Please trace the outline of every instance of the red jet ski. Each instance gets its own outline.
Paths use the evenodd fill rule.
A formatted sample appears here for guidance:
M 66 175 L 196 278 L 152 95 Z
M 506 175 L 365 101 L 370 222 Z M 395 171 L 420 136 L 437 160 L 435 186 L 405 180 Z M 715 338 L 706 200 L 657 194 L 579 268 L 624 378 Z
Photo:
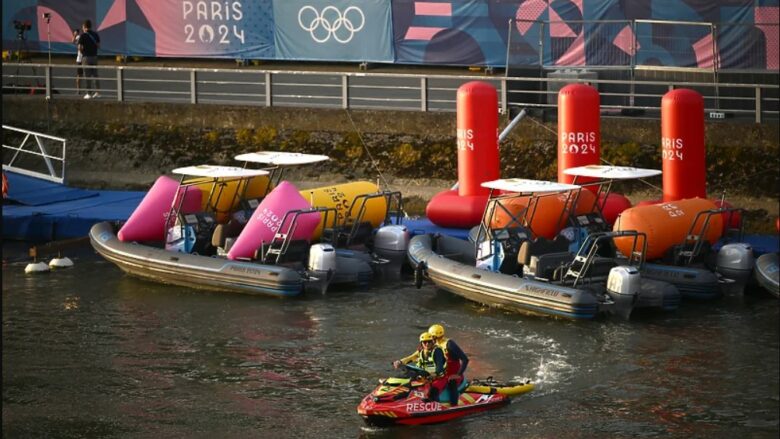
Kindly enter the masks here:
M 481 381 L 475 380 L 468 383 L 464 380 L 459 389 L 458 404 L 453 406 L 449 402 L 448 390 L 444 390 L 437 401 L 431 401 L 427 398 L 429 394 L 431 381 L 426 371 L 411 365 L 406 365 L 406 376 L 389 378 L 380 381 L 380 385 L 362 400 L 357 409 L 358 414 L 370 425 L 376 426 L 407 425 L 414 425 L 438 423 L 500 407 L 509 403 L 510 398 L 533 390 L 534 384 L 529 381 L 522 383 L 498 383 L 491 378 Z

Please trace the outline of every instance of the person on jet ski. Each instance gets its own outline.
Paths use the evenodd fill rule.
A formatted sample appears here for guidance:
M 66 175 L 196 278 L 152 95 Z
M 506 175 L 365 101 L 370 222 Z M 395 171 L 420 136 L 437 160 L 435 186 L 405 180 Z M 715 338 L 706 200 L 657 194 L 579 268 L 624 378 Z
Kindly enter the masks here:
M 408 356 L 393 362 L 393 367 L 397 369 L 402 365 L 414 362 L 419 367 L 427 371 L 432 376 L 443 375 L 446 367 L 446 359 L 443 350 L 437 346 L 432 335 L 426 331 L 419 336 L 419 344 L 417 350 Z
M 438 384 L 435 380 L 433 385 L 439 388 L 439 392 L 443 390 L 446 385 L 449 390 L 450 400 L 452 405 L 456 405 L 458 400 L 458 388 L 464 380 L 464 373 L 467 368 L 469 361 L 468 357 L 457 344 L 455 341 L 444 337 L 445 331 L 443 326 L 439 324 L 435 324 L 429 327 L 428 332 L 433 336 L 437 346 L 443 350 L 446 359 L 445 376 L 441 379 L 436 381 L 442 381 Z

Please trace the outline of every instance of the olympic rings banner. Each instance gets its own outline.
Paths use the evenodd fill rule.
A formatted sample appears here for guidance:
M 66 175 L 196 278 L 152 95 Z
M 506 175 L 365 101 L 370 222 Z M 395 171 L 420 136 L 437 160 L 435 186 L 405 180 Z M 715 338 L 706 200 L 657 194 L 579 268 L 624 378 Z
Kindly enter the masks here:
M 780 0 L 322 0 L 2 0 L 3 50 L 51 52 L 76 55 L 71 34 L 88 18 L 101 36 L 100 53 L 153 57 L 194 57 L 345 62 L 363 61 L 408 64 L 561 67 L 570 66 L 662 66 L 707 69 L 711 67 L 777 71 L 780 67 Z
M 273 7 L 276 26 L 275 39 L 276 54 L 279 59 L 337 61 L 394 62 L 393 41 L 391 22 L 391 3 L 387 0 L 335 0 L 323 1 L 301 0 L 273 0 Z

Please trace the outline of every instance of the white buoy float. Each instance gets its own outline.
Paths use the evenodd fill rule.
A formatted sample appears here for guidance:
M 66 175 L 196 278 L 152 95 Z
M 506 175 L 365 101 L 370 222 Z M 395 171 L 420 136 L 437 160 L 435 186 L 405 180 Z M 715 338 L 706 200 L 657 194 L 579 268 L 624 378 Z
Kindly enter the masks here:
M 25 273 L 30 274 L 41 273 L 50 271 L 49 265 L 44 262 L 38 262 L 36 263 L 29 263 L 25 268 Z
M 68 257 L 58 257 L 52 259 L 47 266 L 51 269 L 71 268 L 74 264 Z

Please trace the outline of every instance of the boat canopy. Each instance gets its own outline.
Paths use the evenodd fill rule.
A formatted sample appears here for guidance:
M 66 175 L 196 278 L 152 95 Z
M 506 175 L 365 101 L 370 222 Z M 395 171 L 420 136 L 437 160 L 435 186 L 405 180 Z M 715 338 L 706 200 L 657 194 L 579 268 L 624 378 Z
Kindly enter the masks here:
M 638 179 L 656 176 L 661 174 L 662 170 L 621 166 L 599 165 L 589 165 L 565 169 L 564 173 L 568 175 L 583 177 L 589 177 L 603 179 L 621 180 Z
M 301 153 L 268 151 L 241 154 L 234 157 L 236 160 L 248 162 L 259 163 L 274 166 L 291 166 L 309 164 L 330 160 L 328 156 L 324 155 L 309 154 Z
M 172 173 L 185 176 L 197 177 L 220 178 L 248 178 L 258 176 L 269 175 L 269 172 L 265 170 L 240 168 L 238 167 L 213 165 L 199 165 L 179 168 L 173 170 Z
M 570 191 L 575 190 L 579 190 L 581 187 L 577 185 L 547 181 L 516 178 L 510 179 L 501 179 L 482 183 L 482 187 L 510 192 L 525 193 L 558 192 Z

